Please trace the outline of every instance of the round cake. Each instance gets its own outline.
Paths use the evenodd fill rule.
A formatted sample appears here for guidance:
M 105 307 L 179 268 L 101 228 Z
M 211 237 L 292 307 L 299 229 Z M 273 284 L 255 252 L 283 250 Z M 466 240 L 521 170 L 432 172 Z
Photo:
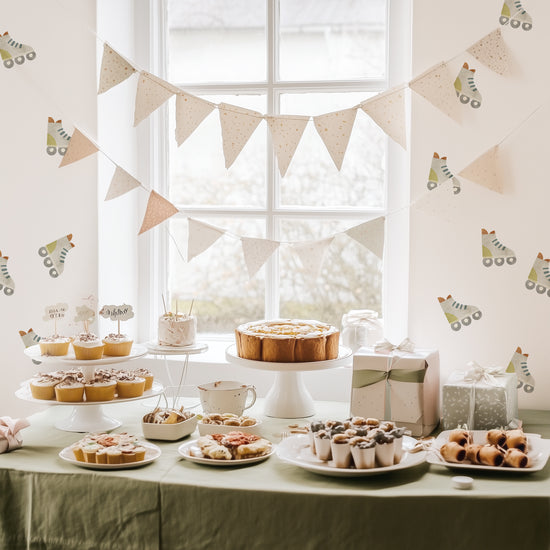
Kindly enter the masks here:
M 309 362 L 333 359 L 338 358 L 339 346 L 339 332 L 337 328 L 328 324 L 312 320 L 301 320 L 280 319 L 276 320 L 252 322 L 240 325 L 235 332 L 237 348 L 237 354 L 241 357 L 247 359 L 270 362 Z
M 197 324 L 197 319 L 194 315 L 180 314 L 174 314 L 170 312 L 163 315 L 159 318 L 158 325 L 158 341 L 160 345 L 171 346 L 178 346 L 178 347 L 191 345 L 195 343 Z

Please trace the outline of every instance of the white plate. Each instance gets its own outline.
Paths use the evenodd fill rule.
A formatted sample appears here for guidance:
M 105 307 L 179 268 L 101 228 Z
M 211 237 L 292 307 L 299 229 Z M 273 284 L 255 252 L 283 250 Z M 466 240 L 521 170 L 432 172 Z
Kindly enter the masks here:
M 79 360 L 75 358 L 74 351 L 71 345 L 68 354 L 64 356 L 46 356 L 41 355 L 40 346 L 37 345 L 29 347 L 24 350 L 25 355 L 38 362 L 43 363 L 67 363 L 72 366 L 90 365 L 103 365 L 124 362 L 143 356 L 147 353 L 147 349 L 144 345 L 133 344 L 129 356 L 105 356 L 101 359 L 93 360 Z
M 428 451 L 427 461 L 431 464 L 438 465 L 454 469 L 463 469 L 485 471 L 498 471 L 504 473 L 530 473 L 542 470 L 547 463 L 550 453 L 550 440 L 542 439 L 539 434 L 526 433 L 528 444 L 527 453 L 531 461 L 531 466 L 524 468 L 516 468 L 500 466 L 491 466 L 472 464 L 468 461 L 461 463 L 453 463 L 445 461 L 438 452 Z M 440 433 L 434 441 L 432 445 L 434 449 L 439 450 L 443 444 L 447 442 L 451 430 L 447 430 Z M 471 430 L 474 444 L 485 444 L 487 431 L 481 430 Z
M 215 434 L 216 433 L 228 433 L 232 431 L 240 431 L 244 433 L 249 433 L 257 435 L 260 435 L 260 431 L 262 423 L 261 420 L 256 419 L 256 424 L 249 426 L 233 426 L 214 424 L 209 423 L 205 424 L 200 420 L 197 425 L 200 436 Z
M 294 435 L 282 440 L 277 449 L 277 456 L 287 463 L 293 464 L 309 471 L 320 474 L 337 477 L 356 477 L 376 475 L 412 467 L 422 463 L 426 460 L 426 451 L 420 451 L 412 454 L 406 450 L 413 448 L 417 441 L 411 437 L 403 436 L 403 448 L 404 452 L 400 463 L 385 467 L 377 467 L 369 469 L 341 468 L 336 468 L 331 461 L 322 461 L 316 455 L 312 453 L 310 446 L 310 440 L 308 435 Z
M 59 457 L 65 461 L 84 468 L 100 470 L 116 470 L 134 468 L 140 467 L 150 463 L 157 459 L 161 454 L 160 448 L 155 445 L 150 443 L 141 442 L 138 444 L 146 449 L 145 459 L 141 461 L 131 463 L 119 464 L 106 464 L 88 463 L 76 460 L 70 447 L 66 447 L 59 453 Z
M 148 342 L 144 345 L 147 347 L 148 353 L 162 355 L 184 355 L 199 354 L 208 351 L 208 345 L 204 343 L 197 343 L 185 346 L 174 346 L 162 345 L 157 342 Z
M 189 461 L 201 464 L 205 464 L 213 466 L 240 466 L 260 462 L 270 457 L 274 451 L 274 446 L 272 445 L 270 452 L 262 456 L 243 459 L 221 460 L 204 457 L 201 452 L 196 440 L 183 444 L 178 449 L 179 454 L 184 458 Z

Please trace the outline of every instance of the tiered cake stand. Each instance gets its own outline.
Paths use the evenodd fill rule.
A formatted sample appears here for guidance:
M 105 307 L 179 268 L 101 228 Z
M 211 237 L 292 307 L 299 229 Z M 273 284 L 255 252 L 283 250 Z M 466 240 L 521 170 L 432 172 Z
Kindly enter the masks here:
M 351 349 L 340 345 L 338 358 L 332 360 L 309 362 L 283 363 L 258 361 L 241 358 L 237 354 L 236 345 L 230 345 L 226 351 L 226 359 L 231 363 L 251 368 L 276 372 L 275 380 L 265 399 L 265 405 L 264 414 L 271 417 L 280 418 L 301 418 L 315 415 L 315 407 L 314 402 L 302 379 L 302 372 L 335 368 L 347 364 L 352 353 Z
M 54 400 L 33 399 L 28 382 L 24 382 L 14 395 L 23 400 L 44 405 L 70 406 L 72 409 L 68 417 L 57 422 L 54 426 L 61 430 L 75 432 L 92 432 L 113 430 L 121 425 L 120 421 L 105 414 L 102 406 L 144 399 L 161 394 L 164 389 L 162 384 L 154 381 L 152 389 L 145 391 L 143 395 L 135 398 L 117 399 L 101 402 L 61 402 Z M 105 357 L 99 360 L 80 361 L 75 358 L 72 350 L 68 355 L 59 357 L 41 356 L 40 347 L 36 345 L 25 349 L 25 354 L 36 363 L 44 364 L 44 371 L 61 369 L 66 370 L 80 368 L 83 372 L 86 380 L 92 379 L 96 368 L 122 363 L 141 357 L 147 353 L 147 349 L 140 345 L 133 345 L 129 356 L 121 357 Z

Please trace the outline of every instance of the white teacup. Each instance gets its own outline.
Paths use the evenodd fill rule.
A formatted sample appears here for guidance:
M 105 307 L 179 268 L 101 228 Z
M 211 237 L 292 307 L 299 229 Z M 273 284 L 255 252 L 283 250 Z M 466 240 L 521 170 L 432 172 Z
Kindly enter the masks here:
M 256 402 L 256 392 L 254 386 L 248 385 L 235 381 L 218 381 L 209 383 L 198 385 L 201 404 L 204 414 L 219 413 L 217 414 L 230 413 L 240 416 L 244 410 L 250 408 Z M 250 393 L 251 398 L 247 404 L 247 398 Z

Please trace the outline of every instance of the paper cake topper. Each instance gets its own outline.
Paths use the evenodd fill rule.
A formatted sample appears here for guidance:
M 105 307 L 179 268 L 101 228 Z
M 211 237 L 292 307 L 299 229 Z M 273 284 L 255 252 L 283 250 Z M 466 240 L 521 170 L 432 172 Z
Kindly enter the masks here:
M 118 334 L 120 334 L 120 321 L 126 321 L 134 317 L 134 313 L 132 305 L 123 304 L 121 305 L 104 305 L 99 312 L 102 317 L 111 319 L 113 321 L 117 321 L 118 325 Z
M 499 18 L 499 23 L 506 26 L 508 22 L 513 29 L 517 29 L 521 26 L 523 30 L 528 31 L 532 29 L 533 24 L 531 16 L 526 12 L 522 5 L 520 0 L 505 0 L 501 10 L 501 14 Z
M 484 266 L 489 267 L 493 265 L 493 263 L 497 266 L 502 266 L 505 262 L 510 265 L 516 264 L 517 259 L 514 251 L 502 244 L 497 237 L 495 231 L 488 232 L 485 228 L 481 228 L 482 248 L 482 262 Z
M 457 97 L 458 97 L 461 103 L 466 104 L 470 103 L 470 106 L 475 109 L 481 107 L 482 97 L 474 82 L 475 69 L 470 69 L 468 63 L 465 62 L 459 72 L 455 80 L 454 85 Z
M 527 362 L 528 354 L 523 353 L 520 347 L 518 347 L 512 356 L 508 366 L 505 372 L 512 373 L 516 372 L 518 380 L 518 389 L 522 388 L 527 393 L 532 393 L 535 386 L 535 380 L 532 376 L 527 366 Z
M 537 293 L 550 295 L 550 259 L 544 259 L 543 255 L 539 252 L 534 262 L 525 284 L 528 290 L 536 289 Z
M 54 334 L 57 335 L 57 319 L 64 319 L 66 314 L 68 310 L 68 303 L 58 303 L 53 305 L 47 306 L 45 308 L 45 314 L 43 317 L 43 321 L 54 321 Z
M 7 260 L 10 258 L 7 256 L 3 256 L 0 250 L 0 290 L 4 289 L 3 290 L 4 294 L 8 296 L 13 295 L 15 286 L 14 282 L 9 273 L 7 269 Z
M 78 323 L 81 322 L 84 324 L 84 330 L 87 334 L 89 331 L 89 323 L 94 320 L 95 316 L 95 311 L 85 305 L 81 306 L 76 306 L 76 315 L 74 321 Z
M 27 58 L 28 61 L 35 59 L 36 55 L 35 51 L 31 46 L 14 41 L 10 36 L 7 30 L 3 35 L 0 35 L 0 53 L 4 65 L 7 69 L 14 67 L 14 62 L 19 65 L 23 64 Z
M 58 153 L 63 156 L 66 153 L 71 137 L 63 128 L 61 119 L 56 121 L 52 117 L 48 117 L 47 134 L 47 144 L 46 151 L 48 155 L 52 156 Z
M 427 188 L 431 191 L 449 180 L 452 180 L 454 194 L 460 193 L 461 187 L 460 181 L 453 174 L 449 169 L 447 165 L 447 156 L 440 157 L 438 153 L 434 152 L 428 179 Z
M 444 313 L 453 331 L 459 331 L 462 326 L 467 326 L 471 324 L 472 318 L 475 320 L 479 320 L 483 314 L 476 306 L 466 305 L 460 303 L 454 300 L 452 296 L 448 294 L 447 298 L 438 297 L 439 302 Z
M 44 258 L 43 264 L 49 269 L 49 273 L 51 277 L 56 278 L 63 272 L 67 253 L 75 246 L 71 241 L 73 234 L 69 234 L 42 247 L 38 251 L 39 255 Z

